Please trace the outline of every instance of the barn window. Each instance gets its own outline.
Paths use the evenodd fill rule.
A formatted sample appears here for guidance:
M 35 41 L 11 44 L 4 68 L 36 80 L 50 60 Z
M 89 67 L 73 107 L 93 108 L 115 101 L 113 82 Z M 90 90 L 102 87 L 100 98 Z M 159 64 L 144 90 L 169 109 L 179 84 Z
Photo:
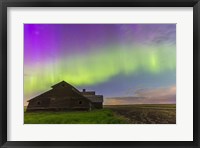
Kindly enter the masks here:
M 82 101 L 79 101 L 79 104 L 82 104 Z
M 62 87 L 65 87 L 65 84 L 62 84 Z
M 39 101 L 36 103 L 39 105 L 42 103 Z

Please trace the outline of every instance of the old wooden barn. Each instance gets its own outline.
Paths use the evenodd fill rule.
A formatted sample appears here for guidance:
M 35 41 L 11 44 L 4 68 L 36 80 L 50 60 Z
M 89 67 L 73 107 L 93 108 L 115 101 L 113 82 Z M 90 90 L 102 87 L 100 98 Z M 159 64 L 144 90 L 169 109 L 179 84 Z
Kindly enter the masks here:
M 101 109 L 103 106 L 103 96 L 101 95 L 96 95 L 94 91 L 86 91 L 84 88 L 82 92 L 81 92 L 77 89 L 71 85 L 64 81 L 61 82 L 51 86 L 52 89 L 31 99 L 28 101 L 27 112 L 32 111 L 52 110 L 58 111 L 67 110 L 84 110 Z

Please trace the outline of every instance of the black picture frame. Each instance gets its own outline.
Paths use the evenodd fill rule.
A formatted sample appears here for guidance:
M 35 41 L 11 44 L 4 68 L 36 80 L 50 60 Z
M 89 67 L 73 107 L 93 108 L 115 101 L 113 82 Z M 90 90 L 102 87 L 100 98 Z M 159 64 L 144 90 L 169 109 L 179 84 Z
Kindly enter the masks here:
M 0 43 L 1 47 L 0 54 L 0 103 L 0 146 L 3 148 L 8 148 L 12 147 L 16 148 L 29 147 L 143 147 L 171 147 L 169 148 L 178 147 L 191 148 L 200 147 L 200 127 L 199 129 L 200 121 L 200 117 L 199 85 L 200 83 L 199 78 L 200 70 L 199 66 L 200 56 L 199 57 L 200 51 L 200 4 L 199 0 L 1 0 L 0 5 L 0 9 L 1 13 L 0 18 L 0 26 L 1 30 Z M 60 142 L 52 141 L 7 141 L 7 8 L 9 7 L 193 7 L 193 97 L 193 141 L 119 141 L 115 142 L 111 141 L 64 141 Z

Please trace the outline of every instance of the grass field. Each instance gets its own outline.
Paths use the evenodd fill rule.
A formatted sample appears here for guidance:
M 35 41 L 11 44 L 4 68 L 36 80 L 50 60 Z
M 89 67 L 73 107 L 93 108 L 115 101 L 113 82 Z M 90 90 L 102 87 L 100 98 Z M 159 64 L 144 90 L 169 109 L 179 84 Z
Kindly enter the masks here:
M 176 122 L 176 105 L 172 104 L 168 105 L 162 105 L 158 104 L 160 105 L 122 105 L 104 106 L 104 109 L 98 110 L 94 110 L 90 112 L 85 111 L 67 112 L 42 112 L 24 113 L 24 123 L 27 124 L 175 124 Z
M 115 115 L 114 112 L 108 109 L 104 109 L 100 110 L 95 110 L 90 112 L 86 111 L 82 111 L 78 112 L 79 111 L 73 112 L 39 112 L 29 113 L 25 113 L 24 118 L 24 123 L 27 124 L 115 124 L 120 123 L 118 124 L 126 123 L 125 118 Z

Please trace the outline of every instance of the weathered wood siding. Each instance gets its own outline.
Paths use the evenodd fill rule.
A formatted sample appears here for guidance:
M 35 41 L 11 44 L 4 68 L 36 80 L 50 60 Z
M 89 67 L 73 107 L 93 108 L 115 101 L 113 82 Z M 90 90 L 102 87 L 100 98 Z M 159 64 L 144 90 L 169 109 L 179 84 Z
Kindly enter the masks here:
M 82 92 L 78 91 L 76 88 L 69 84 L 63 81 L 61 82 L 56 84 L 52 86 L 52 89 L 30 100 L 29 99 L 29 103 L 27 107 L 27 111 L 31 111 L 50 110 L 91 110 L 91 108 L 97 108 L 99 109 L 103 107 L 103 96 L 99 95 L 95 95 L 95 92 L 93 91 L 86 92 L 84 88 L 84 91 Z
M 70 88 L 66 89 L 66 87 L 58 86 L 57 87 L 40 95 L 36 97 L 31 100 L 30 101 L 27 108 L 27 111 L 42 110 L 75 110 L 73 109 L 80 110 L 89 110 L 90 108 L 90 101 L 74 90 L 71 90 L 74 88 Z

